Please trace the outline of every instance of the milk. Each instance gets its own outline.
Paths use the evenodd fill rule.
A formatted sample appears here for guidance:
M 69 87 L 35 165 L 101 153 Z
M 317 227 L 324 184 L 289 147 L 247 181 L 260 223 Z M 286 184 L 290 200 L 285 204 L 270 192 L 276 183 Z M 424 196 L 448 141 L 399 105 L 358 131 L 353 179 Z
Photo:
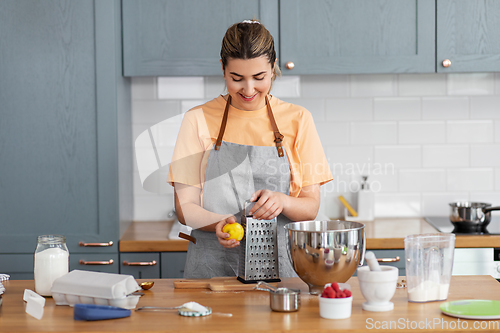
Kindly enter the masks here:
M 40 252 L 35 253 L 34 260 L 34 268 L 35 290 L 37 293 L 43 296 L 51 296 L 51 288 L 54 280 L 68 273 L 69 269 L 69 252 L 57 247 L 51 247 L 53 248 L 48 248 Z
M 449 284 L 443 284 L 435 282 L 430 280 L 426 280 L 421 283 L 415 287 L 408 290 L 408 300 L 414 302 L 423 302 L 439 300 L 444 300 L 447 298 L 449 289 Z

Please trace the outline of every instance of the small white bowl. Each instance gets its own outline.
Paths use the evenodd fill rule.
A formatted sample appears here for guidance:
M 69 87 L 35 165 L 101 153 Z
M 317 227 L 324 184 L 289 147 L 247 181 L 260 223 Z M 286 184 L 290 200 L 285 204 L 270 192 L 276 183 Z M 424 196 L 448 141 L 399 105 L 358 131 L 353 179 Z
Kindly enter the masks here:
M 325 298 L 318 295 L 319 299 L 320 317 L 328 319 L 342 319 L 349 318 L 351 315 L 352 305 L 352 301 L 353 297 L 339 298 Z

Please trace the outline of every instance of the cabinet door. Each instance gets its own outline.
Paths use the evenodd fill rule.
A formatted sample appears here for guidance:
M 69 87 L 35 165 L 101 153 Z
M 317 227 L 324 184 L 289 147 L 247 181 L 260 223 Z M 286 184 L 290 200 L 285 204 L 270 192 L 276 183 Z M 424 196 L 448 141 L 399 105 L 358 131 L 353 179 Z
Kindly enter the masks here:
M 138 253 L 126 253 L 122 252 L 120 255 L 120 274 L 126 274 L 133 275 L 137 279 L 156 279 L 160 278 L 160 253 L 148 253 L 144 252 Z
M 34 253 L 37 235 L 50 234 L 65 234 L 70 252 L 117 252 L 119 230 L 118 187 L 118 156 L 117 111 L 126 112 L 127 106 L 125 98 L 117 105 L 121 91 L 118 86 L 122 83 L 120 59 L 120 5 L 120 1 L 48 1 L 6 0 L 0 2 L 0 119 L 0 253 Z M 80 240 L 87 243 L 115 243 L 111 246 L 79 247 Z
M 221 75 L 220 55 L 221 41 L 228 27 L 235 23 L 247 19 L 257 18 L 261 20 L 275 37 L 278 35 L 277 22 L 277 0 L 146 0 L 123 0 L 124 76 L 156 76 Z
M 495 72 L 500 71 L 500 1 L 488 0 L 470 0 L 466 1 L 450 0 L 437 0 L 437 55 L 436 64 L 438 72 Z M 444 67 L 443 62 L 446 58 L 452 62 L 449 67 Z
M 187 256 L 187 252 L 161 252 L 161 278 L 182 278 L 184 273 L 184 268 Z
M 76 269 L 80 270 L 95 271 L 110 273 L 119 273 L 119 266 L 118 253 L 101 253 L 95 254 L 70 253 L 70 271 Z
M 302 74 L 372 73 L 435 72 L 435 3 L 431 0 L 318 0 L 312 1 L 288 0 L 280 2 L 280 57 L 283 73 L 295 75 Z M 293 69 L 287 69 L 287 63 L 294 63 Z

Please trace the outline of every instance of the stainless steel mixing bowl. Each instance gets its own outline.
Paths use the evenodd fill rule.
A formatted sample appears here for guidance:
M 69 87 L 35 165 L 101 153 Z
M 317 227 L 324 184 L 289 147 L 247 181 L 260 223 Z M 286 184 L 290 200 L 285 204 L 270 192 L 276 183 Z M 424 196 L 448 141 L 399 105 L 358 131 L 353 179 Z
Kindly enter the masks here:
M 288 234 L 288 254 L 295 271 L 301 279 L 309 285 L 310 292 L 317 294 L 321 292 L 325 284 L 333 282 L 346 282 L 354 273 L 359 265 L 363 264 L 366 247 L 364 224 L 360 223 L 336 220 L 328 221 L 308 221 L 288 223 L 285 227 Z

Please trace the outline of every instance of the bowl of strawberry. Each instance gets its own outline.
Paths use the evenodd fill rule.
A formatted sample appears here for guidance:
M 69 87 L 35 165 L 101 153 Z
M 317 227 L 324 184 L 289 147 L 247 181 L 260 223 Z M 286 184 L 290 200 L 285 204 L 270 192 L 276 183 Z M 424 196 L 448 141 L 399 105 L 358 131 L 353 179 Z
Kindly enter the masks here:
M 328 319 L 343 319 L 351 317 L 352 301 L 352 295 L 349 284 L 333 282 L 333 283 L 326 284 L 319 298 L 320 317 Z

